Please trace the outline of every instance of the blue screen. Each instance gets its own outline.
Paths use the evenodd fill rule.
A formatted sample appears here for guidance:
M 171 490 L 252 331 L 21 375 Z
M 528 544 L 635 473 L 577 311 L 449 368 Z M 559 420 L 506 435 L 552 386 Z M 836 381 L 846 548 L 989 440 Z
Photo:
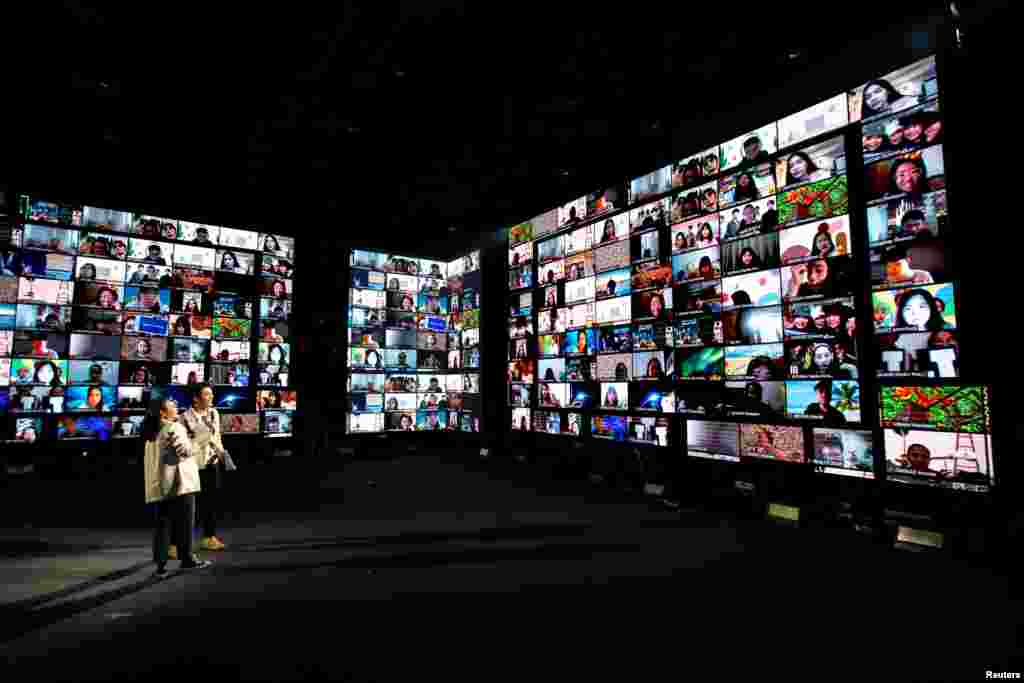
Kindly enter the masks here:
M 625 441 L 626 433 L 626 421 L 625 417 L 619 416 L 593 416 L 592 421 L 592 434 L 597 438 L 602 438 L 611 439 L 615 441 Z
M 444 318 L 437 318 L 431 317 L 427 319 L 427 323 L 426 328 L 431 331 L 442 332 L 446 332 L 446 322 Z
M 664 394 L 661 391 L 653 390 L 646 393 L 641 400 L 638 407 L 639 409 L 652 410 L 659 410 L 660 412 L 662 398 Z
M 152 398 L 155 400 L 159 399 L 162 400 L 169 399 L 175 401 L 180 411 L 186 410 L 191 407 L 191 398 L 189 392 L 185 387 L 175 386 L 154 386 L 152 389 Z
M 589 408 L 593 406 L 593 393 L 584 385 L 570 384 L 570 407 L 577 408 Z
M 17 309 L 16 304 L 0 304 L 0 329 L 15 329 L 16 313 Z
M 169 321 L 165 318 L 154 316 L 138 316 L 136 320 L 137 330 L 139 332 L 163 336 L 168 335 L 169 325 Z
M 249 399 L 248 392 L 239 389 L 227 387 L 225 388 L 218 387 L 214 392 L 214 404 L 216 408 L 231 410 L 238 410 L 244 408 Z
M 112 424 L 112 417 L 87 416 L 85 417 L 68 417 L 59 420 L 57 426 L 57 439 L 70 439 L 74 438 L 107 440 L 111 438 Z

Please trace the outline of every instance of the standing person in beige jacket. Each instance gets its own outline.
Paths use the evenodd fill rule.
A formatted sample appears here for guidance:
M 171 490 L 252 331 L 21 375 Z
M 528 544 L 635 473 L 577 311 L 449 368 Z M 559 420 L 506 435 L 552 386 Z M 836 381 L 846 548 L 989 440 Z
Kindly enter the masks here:
M 208 551 L 221 551 L 227 547 L 217 535 L 217 524 L 221 503 L 221 491 L 223 483 L 223 472 L 226 465 L 234 465 L 222 443 L 220 417 L 213 405 L 214 396 L 212 388 L 205 384 L 196 384 L 193 389 L 192 407 L 181 415 L 181 422 L 186 429 L 196 451 L 202 491 L 197 500 L 202 533 L 200 549 Z
M 192 530 L 195 512 L 195 496 L 200 490 L 199 472 L 193 447 L 184 426 L 178 423 L 177 404 L 172 400 L 158 400 L 152 404 L 143 426 L 145 491 L 146 502 L 157 504 L 153 548 L 157 576 L 165 576 L 171 526 L 175 529 L 176 539 L 181 546 L 181 569 L 207 568 L 212 563 L 200 560 L 192 552 Z

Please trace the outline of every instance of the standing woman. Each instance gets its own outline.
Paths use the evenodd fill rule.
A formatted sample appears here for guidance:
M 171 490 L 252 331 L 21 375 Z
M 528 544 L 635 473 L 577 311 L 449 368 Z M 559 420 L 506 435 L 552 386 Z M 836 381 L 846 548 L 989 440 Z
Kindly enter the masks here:
M 199 560 L 192 552 L 192 529 L 195 511 L 195 495 L 201 488 L 195 453 L 185 428 L 178 421 L 177 404 L 172 400 L 157 400 L 152 403 L 143 425 L 144 453 L 145 495 L 146 503 L 156 503 L 156 521 L 154 533 L 153 550 L 157 577 L 166 575 L 166 564 L 169 557 L 169 544 L 171 535 L 182 545 L 181 569 L 207 568 L 211 562 Z
M 219 511 L 223 469 L 229 457 L 221 442 L 220 421 L 219 414 L 213 406 L 213 391 L 209 385 L 203 384 L 196 387 L 193 396 L 192 407 L 182 415 L 182 421 L 197 451 L 197 462 L 203 493 L 200 498 L 199 507 L 202 529 L 201 549 L 212 551 L 224 550 L 226 546 L 216 535 L 217 518 Z

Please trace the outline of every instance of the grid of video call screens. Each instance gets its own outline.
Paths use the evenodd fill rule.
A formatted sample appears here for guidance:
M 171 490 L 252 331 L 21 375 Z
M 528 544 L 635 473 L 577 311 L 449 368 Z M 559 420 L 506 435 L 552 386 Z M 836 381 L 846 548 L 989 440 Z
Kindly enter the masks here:
M 16 220 L 4 234 L 0 249 L 0 409 L 4 419 L 3 440 L 25 442 L 56 440 L 106 440 L 138 437 L 149 401 L 168 396 L 183 410 L 191 406 L 191 391 L 198 382 L 211 384 L 224 433 L 289 437 L 297 404 L 296 391 L 290 388 L 291 344 L 290 326 L 294 276 L 294 239 L 290 237 L 40 199 L 19 194 Z
M 874 334 L 879 349 L 877 371 L 880 377 L 918 377 L 934 379 L 954 379 L 959 377 L 958 323 L 947 210 L 943 146 L 944 123 L 936 80 L 934 60 L 917 63 L 862 86 L 853 100 L 860 106 L 850 112 L 860 121 L 865 168 L 866 220 L 870 253 Z
M 859 352 L 855 325 L 857 285 L 852 248 L 844 138 L 839 128 L 848 125 L 847 102 L 836 99 L 795 118 L 766 125 L 617 187 L 578 199 L 510 230 L 509 269 L 510 344 L 508 382 L 513 429 L 565 434 L 588 432 L 594 438 L 667 446 L 674 415 L 804 421 L 834 425 L 860 422 Z
M 480 315 L 481 275 L 479 250 L 447 262 L 353 249 L 350 255 L 351 282 L 348 315 L 348 407 L 346 419 L 348 433 L 361 434 L 395 431 L 480 431 Z
M 677 419 L 689 455 L 735 462 L 744 456 L 814 464 L 827 473 L 872 478 L 882 444 L 872 444 L 873 416 L 861 415 L 861 378 L 864 371 L 880 377 L 959 378 L 956 302 L 945 198 L 943 131 L 935 58 L 930 57 L 622 184 L 577 199 L 509 229 L 508 271 L 509 347 L 507 383 L 510 429 L 665 446 Z M 851 231 L 847 137 L 859 133 L 863 144 L 863 187 L 866 240 Z M 857 329 L 858 305 L 870 279 L 873 330 Z M 855 249 L 870 250 L 870 273 L 862 273 Z M 991 458 L 978 470 L 991 474 Z

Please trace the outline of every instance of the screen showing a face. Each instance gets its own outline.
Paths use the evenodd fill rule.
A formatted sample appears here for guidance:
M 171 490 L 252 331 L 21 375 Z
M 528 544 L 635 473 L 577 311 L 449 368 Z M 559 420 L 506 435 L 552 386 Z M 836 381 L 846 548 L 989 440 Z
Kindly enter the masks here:
M 839 425 L 849 422 L 859 422 L 861 417 L 859 385 L 856 381 L 823 379 L 816 381 L 786 381 L 787 414 L 794 419 L 804 419 Z
M 586 216 L 587 197 L 584 196 L 569 202 L 558 208 L 558 225 L 561 227 L 569 227 L 578 224 L 584 220 Z
M 778 148 L 778 131 L 776 123 L 772 123 L 723 143 L 720 148 L 720 167 L 722 171 L 738 167 L 747 168 L 768 161 Z
M 884 158 L 907 153 L 928 145 L 937 144 L 943 140 L 944 122 L 938 100 L 934 99 L 899 113 L 872 120 L 861 127 L 861 135 L 864 162 L 877 161 Z
M 716 176 L 720 170 L 719 147 L 714 147 L 703 152 L 685 158 L 672 165 L 672 188 L 683 188 L 699 184 L 706 178 Z
M 103 258 L 78 257 L 77 262 L 76 278 L 79 282 L 92 281 L 100 281 L 116 285 L 124 284 L 128 278 L 126 276 L 126 263 Z M 141 266 L 145 275 L 145 266 Z
M 846 161 L 843 137 L 837 137 L 786 154 L 776 159 L 775 164 L 776 185 L 783 190 L 813 181 L 817 181 L 840 175 L 846 171 Z
M 113 412 L 117 406 L 117 393 L 115 387 L 93 384 L 88 386 L 76 386 L 68 387 L 65 396 L 65 408 L 69 411 L 86 411 Z
M 261 250 L 266 254 L 270 254 L 290 260 L 295 258 L 295 242 L 294 238 L 282 235 L 261 233 L 259 237 L 259 242 Z
M 929 431 L 904 429 L 883 429 L 883 447 L 887 481 L 903 484 L 920 485 L 974 492 L 987 492 L 995 481 L 992 439 L 989 434 Z
M 718 194 L 719 208 L 723 209 L 749 201 L 774 195 L 776 189 L 774 169 L 770 163 L 765 162 L 753 165 L 749 169 L 721 177 L 718 184 Z
M 874 327 L 876 333 L 909 332 L 932 332 L 957 329 L 954 285 L 950 283 L 939 285 L 924 285 L 891 290 L 877 291 L 872 294 Z
M 849 120 L 853 122 L 862 121 L 866 124 L 876 118 L 894 114 L 914 107 L 938 95 L 938 88 L 935 57 L 931 56 L 901 68 L 893 72 L 871 80 L 848 92 L 849 110 Z

